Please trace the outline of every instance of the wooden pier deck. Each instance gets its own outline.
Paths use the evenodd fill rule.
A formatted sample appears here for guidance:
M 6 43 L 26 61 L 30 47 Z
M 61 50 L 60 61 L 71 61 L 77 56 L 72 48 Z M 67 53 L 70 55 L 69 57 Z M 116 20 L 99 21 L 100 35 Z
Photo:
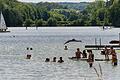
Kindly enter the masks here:
M 106 47 L 105 46 L 109 48 L 112 46 L 114 48 L 120 49 L 120 45 L 85 45 L 85 49 L 86 48 L 99 49 Z

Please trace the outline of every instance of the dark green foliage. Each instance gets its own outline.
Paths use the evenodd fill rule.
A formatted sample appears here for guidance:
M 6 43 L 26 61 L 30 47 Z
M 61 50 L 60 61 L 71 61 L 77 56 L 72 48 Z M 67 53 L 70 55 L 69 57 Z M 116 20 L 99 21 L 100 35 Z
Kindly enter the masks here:
M 83 11 L 87 6 L 88 5 L 90 4 L 86 2 L 76 3 L 64 2 L 63 2 L 58 4 L 62 5 L 65 9 L 73 9 Z
M 74 14 L 71 14 L 68 20 L 71 21 L 77 20 L 78 19 L 78 15 Z
M 14 26 L 12 27 L 17 26 L 22 26 L 23 20 L 23 19 L 20 13 L 19 12 L 19 11 L 12 9 L 6 9 L 3 11 L 3 15 L 4 15 L 7 26 Z
M 116 1 L 118 0 L 113 0 L 115 1 L 111 0 L 113 4 L 111 5 L 110 12 L 110 17 L 111 15 L 110 19 L 112 23 L 112 25 L 119 27 L 120 27 L 120 0 Z
M 92 19 L 90 23 L 92 24 L 90 25 L 96 26 L 97 25 L 97 21 L 93 19 L 93 21 Z
M 25 28 L 26 27 L 29 27 L 33 25 L 35 23 L 31 20 L 33 19 L 26 19 L 24 23 Z
M 49 18 L 47 22 L 47 25 L 50 26 L 57 26 L 57 20 L 54 18 Z
M 85 25 L 85 21 L 81 19 L 77 19 L 79 20 L 72 21 L 74 22 L 70 25 L 75 26 L 84 26 Z
M 52 9 L 58 9 L 65 8 L 63 6 L 58 4 L 59 3 L 52 3 L 44 2 L 46 3 L 41 2 L 39 3 L 37 3 L 36 6 L 45 8 L 49 11 Z
M 112 0 L 105 2 L 102 0 L 96 0 L 95 2 L 89 3 L 47 3 L 49 2 L 41 3 L 43 2 L 37 3 L 25 3 L 19 2 L 16 0 L 0 0 L 0 12 L 1 10 L 3 14 L 6 22 L 7 26 L 17 27 L 18 26 L 92 26 L 103 25 L 107 25 L 120 26 L 120 0 Z
M 35 24 L 37 27 L 42 26 L 43 26 L 44 22 L 42 19 L 37 20 L 35 22 Z

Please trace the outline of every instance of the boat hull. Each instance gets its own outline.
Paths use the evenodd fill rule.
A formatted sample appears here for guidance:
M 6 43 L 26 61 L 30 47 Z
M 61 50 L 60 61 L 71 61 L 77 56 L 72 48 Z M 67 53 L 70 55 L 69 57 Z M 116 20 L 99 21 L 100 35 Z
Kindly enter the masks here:
M 0 31 L 0 33 L 7 33 L 11 31 L 9 31 Z
M 119 44 L 120 42 L 119 40 L 113 40 L 108 43 L 112 44 Z

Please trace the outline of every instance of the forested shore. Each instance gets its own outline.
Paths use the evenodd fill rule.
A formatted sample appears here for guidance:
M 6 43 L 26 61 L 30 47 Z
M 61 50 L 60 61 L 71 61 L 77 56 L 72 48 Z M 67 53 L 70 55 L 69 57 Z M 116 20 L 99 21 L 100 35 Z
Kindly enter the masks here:
M 120 25 L 120 0 L 111 0 L 106 2 L 102 0 L 97 0 L 94 2 L 89 3 L 85 2 L 81 3 L 47 3 L 49 2 L 42 3 L 44 2 L 36 3 L 26 3 L 20 2 L 16 0 L 0 0 L 0 12 L 1 10 L 3 14 L 5 19 L 6 25 L 9 27 L 20 27 L 27 26 L 31 27 L 38 26 L 40 27 L 45 26 L 102 26 L 102 25 L 119 27 Z

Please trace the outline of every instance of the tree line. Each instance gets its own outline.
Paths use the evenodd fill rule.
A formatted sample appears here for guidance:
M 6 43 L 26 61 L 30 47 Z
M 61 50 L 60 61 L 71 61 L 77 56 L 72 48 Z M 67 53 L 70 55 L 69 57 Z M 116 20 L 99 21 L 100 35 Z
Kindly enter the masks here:
M 97 0 L 94 2 L 89 3 L 89 5 L 86 5 L 86 8 L 82 10 L 77 9 L 73 7 L 71 9 L 63 4 L 62 5 L 58 3 L 47 3 L 49 2 L 42 3 L 44 2 L 36 3 L 27 3 L 19 2 L 16 0 L 1 0 L 0 3 L 0 12 L 1 10 L 3 14 L 6 22 L 6 25 L 10 27 L 29 26 L 65 26 L 100 26 L 104 25 L 109 26 L 115 26 L 119 27 L 120 25 L 120 0 L 111 0 L 106 2 L 102 0 Z M 78 3 L 77 4 L 78 6 Z

